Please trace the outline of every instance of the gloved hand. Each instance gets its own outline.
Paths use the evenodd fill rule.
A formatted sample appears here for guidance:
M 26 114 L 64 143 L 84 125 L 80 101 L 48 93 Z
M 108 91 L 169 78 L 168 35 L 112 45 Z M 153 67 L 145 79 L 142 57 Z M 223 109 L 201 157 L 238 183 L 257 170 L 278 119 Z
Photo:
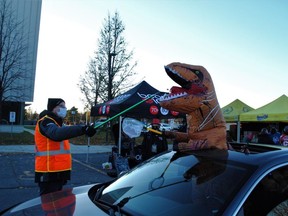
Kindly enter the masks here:
M 83 126 L 82 130 L 84 134 L 85 134 L 89 137 L 93 137 L 91 136 L 95 135 L 96 131 L 96 128 L 95 130 L 94 125 L 89 125 L 91 126 L 87 125 L 85 126 Z

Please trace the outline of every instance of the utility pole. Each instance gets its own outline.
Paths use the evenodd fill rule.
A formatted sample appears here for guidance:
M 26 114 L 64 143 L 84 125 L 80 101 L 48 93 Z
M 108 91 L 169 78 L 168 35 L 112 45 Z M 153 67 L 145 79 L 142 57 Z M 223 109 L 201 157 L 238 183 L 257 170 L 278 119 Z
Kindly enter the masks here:
M 112 57 L 114 57 L 118 54 L 114 53 L 109 53 L 108 56 L 108 101 L 112 99 L 112 76 L 113 68 L 111 64 L 112 62 Z
M 118 54 L 114 53 L 110 53 L 109 51 L 108 58 L 108 101 L 112 100 L 112 78 L 113 66 L 111 65 L 112 63 L 112 57 L 114 57 Z M 109 124 L 106 124 L 106 143 L 108 143 L 108 131 L 110 128 L 109 129 Z

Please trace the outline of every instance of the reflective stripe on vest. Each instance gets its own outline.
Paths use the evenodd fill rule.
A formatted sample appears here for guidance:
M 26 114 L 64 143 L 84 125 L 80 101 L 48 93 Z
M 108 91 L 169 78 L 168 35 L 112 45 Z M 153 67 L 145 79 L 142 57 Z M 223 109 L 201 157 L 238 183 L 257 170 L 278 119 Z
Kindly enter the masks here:
M 60 142 L 60 150 L 48 151 L 39 151 L 37 150 L 35 154 L 37 156 L 45 156 L 50 155 L 50 156 L 54 155 L 65 154 L 69 154 L 71 153 L 70 150 L 65 150 L 64 147 L 64 143 L 62 142 Z
M 45 136 L 41 134 L 39 125 L 41 121 L 45 118 L 49 118 L 50 119 L 59 127 L 60 127 L 55 120 L 47 116 L 42 117 L 37 123 L 35 130 L 35 144 L 36 142 L 35 149 L 35 171 L 38 172 L 55 172 L 62 171 L 71 170 L 72 166 L 72 160 L 70 150 L 70 145 L 68 140 L 65 140 L 61 142 L 57 142 L 49 139 Z

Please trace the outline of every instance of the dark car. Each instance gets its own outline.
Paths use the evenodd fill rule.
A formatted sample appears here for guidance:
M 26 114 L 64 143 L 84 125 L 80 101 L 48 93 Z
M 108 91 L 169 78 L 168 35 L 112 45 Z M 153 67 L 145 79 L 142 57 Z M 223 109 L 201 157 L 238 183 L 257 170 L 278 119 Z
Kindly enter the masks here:
M 199 215 L 204 216 L 225 215 L 230 216 L 235 215 L 239 216 L 256 215 L 285 215 L 288 211 L 288 149 L 284 147 L 254 144 L 232 144 L 233 150 L 220 150 L 214 149 L 193 151 L 184 153 L 169 151 L 156 156 L 138 165 L 111 182 L 102 183 L 79 187 L 73 189 L 66 189 L 60 192 L 48 194 L 21 204 L 9 210 L 5 215 L 108 215 Z

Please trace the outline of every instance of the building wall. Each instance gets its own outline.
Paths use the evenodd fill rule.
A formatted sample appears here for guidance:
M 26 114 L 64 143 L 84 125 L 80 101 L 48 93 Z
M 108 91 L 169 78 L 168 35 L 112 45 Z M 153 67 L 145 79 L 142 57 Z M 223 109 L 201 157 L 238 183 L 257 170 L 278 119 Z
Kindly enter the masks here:
M 33 102 L 34 98 L 35 77 L 36 73 L 36 69 L 37 55 L 40 23 L 42 0 L 9 0 L 12 4 L 12 6 L 15 11 L 17 22 L 23 22 L 23 32 L 27 40 L 27 46 L 28 48 L 25 54 L 25 57 L 28 63 L 25 67 L 25 72 L 24 76 L 25 78 L 21 80 L 16 80 L 18 81 L 12 84 L 16 86 L 21 86 L 25 85 L 29 87 L 24 90 L 16 94 L 20 95 L 25 95 L 18 98 L 13 101 L 13 99 L 4 103 L 3 109 L 2 118 L 9 121 L 9 113 L 12 111 L 16 111 L 16 120 L 15 124 L 23 124 L 24 114 L 25 102 Z M 11 92 L 6 93 L 11 95 Z
M 12 2 L 13 8 L 15 8 L 16 19 L 20 22 L 20 21 L 24 23 L 23 28 L 23 33 L 27 38 L 28 48 L 25 55 L 28 63 L 26 69 L 25 79 L 19 80 L 14 85 L 26 85 L 30 87 L 24 90 L 24 97 L 16 100 L 19 102 L 33 102 L 34 96 L 35 77 L 36 69 L 38 42 L 39 35 L 40 21 L 41 12 L 42 0 L 9 0 Z M 23 94 L 23 92 L 20 93 Z

